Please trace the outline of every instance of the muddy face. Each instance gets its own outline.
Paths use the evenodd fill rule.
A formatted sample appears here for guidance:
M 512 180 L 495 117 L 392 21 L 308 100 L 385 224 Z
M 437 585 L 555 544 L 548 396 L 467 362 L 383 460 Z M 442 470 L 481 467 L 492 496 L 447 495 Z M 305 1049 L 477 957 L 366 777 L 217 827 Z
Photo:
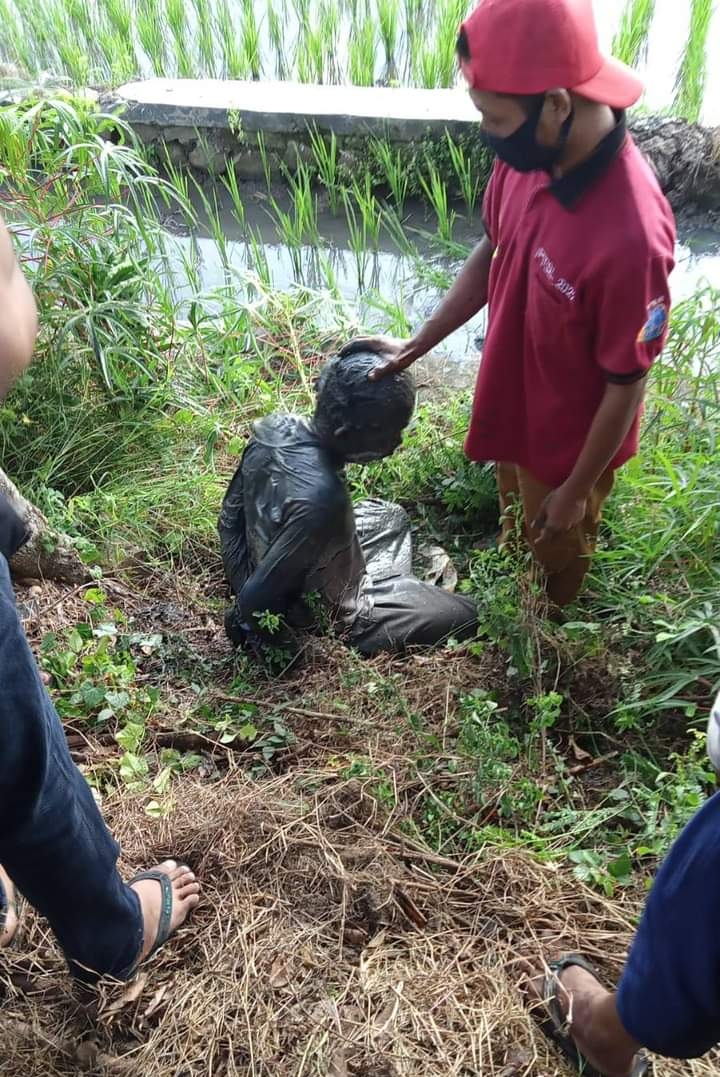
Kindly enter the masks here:
M 314 427 L 325 443 L 347 462 L 366 463 L 391 455 L 402 441 L 402 434 L 413 413 L 415 400 L 414 380 L 408 372 L 388 376 L 379 382 L 369 381 L 369 373 L 379 362 L 378 356 L 371 352 L 364 352 L 341 358 L 333 358 L 324 366 L 318 382 Z

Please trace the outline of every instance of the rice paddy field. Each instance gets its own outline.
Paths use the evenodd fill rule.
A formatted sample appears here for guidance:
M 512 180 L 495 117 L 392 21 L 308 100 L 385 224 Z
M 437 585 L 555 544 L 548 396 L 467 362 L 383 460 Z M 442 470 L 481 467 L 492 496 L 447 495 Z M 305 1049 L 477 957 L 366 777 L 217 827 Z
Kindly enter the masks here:
M 458 25 L 469 9 L 468 0 L 249 0 L 37 0 L 0 0 L 0 60 L 18 66 L 33 77 L 46 73 L 65 76 L 77 85 L 108 85 L 150 75 L 244 79 L 294 79 L 302 82 L 401 85 L 425 87 L 451 87 L 457 80 L 454 46 Z M 709 60 L 720 52 L 720 17 L 711 0 L 603 0 L 595 6 L 604 46 L 643 72 L 648 82 L 646 105 L 653 109 L 670 109 L 693 120 L 720 116 L 720 67 Z

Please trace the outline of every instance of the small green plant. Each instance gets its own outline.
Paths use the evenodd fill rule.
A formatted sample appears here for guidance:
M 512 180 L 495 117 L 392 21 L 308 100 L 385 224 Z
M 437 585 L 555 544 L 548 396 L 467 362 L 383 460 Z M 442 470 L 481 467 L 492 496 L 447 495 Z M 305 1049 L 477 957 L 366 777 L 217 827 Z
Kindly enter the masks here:
M 395 0 L 377 0 L 377 6 L 381 40 L 384 46 L 386 62 L 388 67 L 394 63 L 399 31 L 398 20 L 398 6 Z
M 375 78 L 376 48 L 376 25 L 374 20 L 368 16 L 354 26 L 349 41 L 349 76 L 351 84 L 359 86 L 374 86 Z
M 470 217 L 474 214 L 481 191 L 481 183 L 480 178 L 472 162 L 461 145 L 455 142 L 448 132 L 446 134 L 447 144 L 454 173 L 464 202 Z
M 456 214 L 454 210 L 450 209 L 447 186 L 438 169 L 432 162 L 428 162 L 427 168 L 428 178 L 420 175 L 420 181 L 422 188 L 435 211 L 437 219 L 438 234 L 444 242 L 451 243 Z
M 326 190 L 331 213 L 336 214 L 340 205 L 341 190 L 339 169 L 337 139 L 333 131 L 327 139 L 317 131 L 317 127 L 312 127 L 309 133 L 318 177 Z
M 283 617 L 279 614 L 266 610 L 258 613 L 257 620 L 260 627 L 263 631 L 271 635 L 279 635 L 283 630 L 285 626 Z
M 184 78 L 192 77 L 196 69 L 195 61 L 190 43 L 186 8 L 184 0 L 165 0 L 166 15 L 172 38 L 177 73 Z
M 614 55 L 623 62 L 632 67 L 638 66 L 646 54 L 649 34 L 655 11 L 655 0 L 626 0 L 620 26 L 613 40 L 612 50 Z
M 409 190 L 410 179 L 408 167 L 400 151 L 384 140 L 373 139 L 371 143 L 371 150 L 381 170 L 383 176 L 393 196 L 395 213 L 402 215 Z
M 247 59 L 235 19 L 229 5 L 228 0 L 216 0 L 215 13 L 216 36 L 220 43 L 220 48 L 223 61 L 223 73 L 225 78 L 234 79 L 243 79 L 247 73 Z
M 100 587 L 90 587 L 84 593 L 88 618 L 60 636 L 47 634 L 42 641 L 40 655 L 41 667 L 50 675 L 58 712 L 66 723 L 81 723 L 92 728 L 110 728 L 123 751 L 119 764 L 120 778 L 132 788 L 139 788 L 148 775 L 148 764 L 142 751 L 146 734 L 146 724 L 158 705 L 159 691 L 143 686 L 138 676 L 138 656 L 150 654 L 162 645 L 161 637 L 137 637 L 128 631 L 124 615 L 107 607 L 107 597 Z
M 260 33 L 255 13 L 255 8 L 253 0 L 243 0 L 242 13 L 242 50 L 244 58 L 245 69 L 255 81 L 261 77 L 261 46 Z

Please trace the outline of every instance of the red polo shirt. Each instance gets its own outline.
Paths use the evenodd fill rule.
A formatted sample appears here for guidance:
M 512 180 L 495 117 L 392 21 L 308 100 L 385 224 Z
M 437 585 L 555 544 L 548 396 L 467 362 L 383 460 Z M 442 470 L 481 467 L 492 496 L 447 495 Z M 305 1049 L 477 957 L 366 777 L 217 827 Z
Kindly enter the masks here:
M 608 382 L 629 383 L 644 377 L 665 343 L 670 303 L 668 277 L 674 265 L 675 227 L 673 215 L 651 169 L 627 133 L 622 119 L 589 160 L 558 181 L 538 172 L 522 174 L 497 161 L 484 200 L 485 226 L 494 248 L 489 290 L 489 318 L 465 452 L 472 460 L 512 462 L 525 468 L 537 479 L 555 488 L 569 476 L 584 444 Z M 640 411 L 611 465 L 617 468 L 637 452 Z

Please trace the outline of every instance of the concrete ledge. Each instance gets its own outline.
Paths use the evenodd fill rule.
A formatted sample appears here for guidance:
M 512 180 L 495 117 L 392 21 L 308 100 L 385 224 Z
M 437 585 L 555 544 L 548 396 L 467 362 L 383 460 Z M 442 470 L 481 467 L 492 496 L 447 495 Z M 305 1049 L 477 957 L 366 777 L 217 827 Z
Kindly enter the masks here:
M 463 89 L 449 90 L 311 85 L 285 82 L 163 79 L 158 78 L 124 85 L 101 103 L 105 106 L 124 105 L 123 116 L 131 126 L 141 125 L 148 128 L 176 128 L 231 130 L 240 122 L 244 131 L 254 133 L 261 131 L 283 135 L 304 134 L 309 127 L 343 136 L 383 135 L 397 142 L 417 140 L 430 132 L 441 136 L 445 130 L 457 135 L 479 122 L 478 114 Z

